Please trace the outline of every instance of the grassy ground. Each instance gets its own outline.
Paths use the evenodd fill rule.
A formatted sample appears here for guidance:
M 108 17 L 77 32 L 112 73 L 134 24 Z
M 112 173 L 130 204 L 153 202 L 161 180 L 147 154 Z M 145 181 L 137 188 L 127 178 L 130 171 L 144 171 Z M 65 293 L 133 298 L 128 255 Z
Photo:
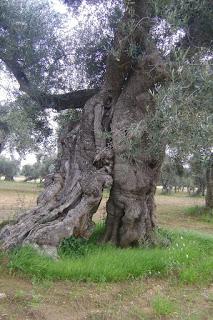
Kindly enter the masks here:
M 107 248 L 108 260 L 101 251 L 93 252 L 94 256 L 85 256 L 78 259 L 78 263 L 75 267 L 75 273 L 70 272 L 73 263 L 69 261 L 68 265 L 60 265 L 45 269 L 47 265 L 43 263 L 43 267 L 32 252 L 25 252 L 26 261 L 18 266 L 18 269 L 26 267 L 27 261 L 32 266 L 31 275 L 25 276 L 21 273 L 14 270 L 20 261 L 15 254 L 10 261 L 10 271 L 6 267 L 9 261 L 5 257 L 1 263 L 0 284 L 0 320 L 60 320 L 79 320 L 84 319 L 93 320 L 142 319 L 153 320 L 157 319 L 204 320 L 212 319 L 213 307 L 213 287 L 210 282 L 210 278 L 213 267 L 211 258 L 212 252 L 212 243 L 213 225 L 208 221 L 203 221 L 200 216 L 189 214 L 188 208 L 203 205 L 203 200 L 199 198 L 191 198 L 184 194 L 168 196 L 157 195 L 158 222 L 161 227 L 172 230 L 168 234 L 173 237 L 173 244 L 168 248 L 158 248 L 141 252 L 131 250 L 131 258 L 125 250 L 116 250 L 112 248 Z M 35 204 L 35 200 L 39 190 L 35 184 L 7 183 L 0 182 L 0 219 L 4 219 L 14 214 L 17 209 L 27 208 Z M 81 276 L 86 274 L 91 277 L 90 281 L 85 282 L 62 280 L 53 282 L 46 270 L 52 270 L 54 277 L 62 268 L 65 275 L 70 274 L 71 279 L 86 280 Z M 101 208 L 96 216 L 96 220 L 105 217 L 105 200 L 103 200 Z M 143 277 L 134 279 L 138 272 L 144 269 Z M 127 281 L 122 276 L 127 272 L 131 275 Z M 19 205 L 19 193 L 24 201 Z M 185 230 L 196 230 L 195 234 Z M 1 293 L 5 293 L 6 297 L 1 298 Z M 114 278 L 106 279 L 113 274 Z M 94 280 L 101 282 L 95 284 Z M 90 262 L 84 260 L 90 258 Z M 48 264 L 54 262 L 48 260 Z M 107 280 L 113 281 L 108 283 Z
M 158 245 L 154 247 L 121 249 L 110 245 L 97 244 L 97 236 L 93 237 L 79 246 L 80 240 L 73 238 L 72 244 L 65 241 L 63 253 L 60 259 L 56 260 L 38 254 L 37 251 L 29 247 L 24 247 L 10 254 L 8 258 L 9 262 L 8 266 L 11 271 L 18 271 L 30 276 L 38 280 L 66 280 L 90 282 L 116 282 L 144 277 L 165 278 L 171 277 L 177 279 L 178 283 L 209 284 L 213 278 L 213 237 L 190 232 L 169 232 L 162 231 L 157 235 L 160 241 Z M 162 246 L 162 240 L 167 239 L 167 246 Z M 103 228 L 98 227 L 98 234 L 103 231 Z M 5 255 L 1 258 L 5 261 Z

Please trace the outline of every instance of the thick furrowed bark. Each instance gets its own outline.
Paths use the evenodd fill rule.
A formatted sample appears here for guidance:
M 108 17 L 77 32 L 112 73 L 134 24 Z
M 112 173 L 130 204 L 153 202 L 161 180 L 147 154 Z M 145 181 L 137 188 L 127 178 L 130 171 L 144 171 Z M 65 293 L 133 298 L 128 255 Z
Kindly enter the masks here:
M 59 149 L 60 158 L 59 165 L 59 169 L 56 174 L 48 176 L 45 183 L 45 191 L 39 196 L 37 207 L 31 211 L 19 217 L 16 224 L 7 226 L 2 229 L 0 233 L 0 238 L 2 241 L 2 248 L 8 249 L 24 243 L 32 243 L 41 246 L 57 246 L 61 240 L 72 235 L 84 237 L 89 237 L 91 233 L 92 221 L 92 217 L 98 207 L 102 197 L 102 191 L 105 186 L 110 187 L 112 180 L 111 176 L 112 160 L 112 153 L 110 149 L 106 147 L 106 140 L 101 132 L 101 122 L 104 116 L 104 111 L 101 112 L 102 116 L 98 114 L 104 107 L 102 99 L 102 94 L 95 96 L 87 103 L 80 123 L 70 124 L 70 128 L 67 129 L 60 138 Z
M 155 224 L 154 207 L 155 209 L 154 200 L 154 190 L 149 190 L 148 192 L 135 194 L 132 192 L 127 193 L 123 190 L 116 189 L 114 186 L 111 192 L 110 198 L 107 204 L 107 212 L 108 212 L 106 224 L 106 231 L 104 237 L 104 241 L 107 242 L 109 241 L 113 243 L 122 247 L 127 247 L 132 245 L 136 245 L 140 242 L 152 241 Z
M 149 134 L 143 123 L 146 119 L 148 112 L 154 112 L 155 108 L 155 103 L 152 96 L 149 91 L 156 82 L 166 78 L 166 73 L 161 60 L 156 54 L 141 59 L 141 61 L 129 80 L 122 92 L 116 104 L 112 124 L 112 136 L 114 155 L 113 180 L 113 185 L 107 207 L 107 212 L 106 231 L 104 237 L 104 241 L 110 241 L 123 247 L 136 244 L 141 241 L 152 241 L 155 224 L 154 219 L 154 196 L 164 152 L 164 147 L 159 147 L 159 153 L 151 156 L 148 148 L 152 148 L 152 144 L 149 140 Z M 155 71 L 151 75 L 151 70 Z

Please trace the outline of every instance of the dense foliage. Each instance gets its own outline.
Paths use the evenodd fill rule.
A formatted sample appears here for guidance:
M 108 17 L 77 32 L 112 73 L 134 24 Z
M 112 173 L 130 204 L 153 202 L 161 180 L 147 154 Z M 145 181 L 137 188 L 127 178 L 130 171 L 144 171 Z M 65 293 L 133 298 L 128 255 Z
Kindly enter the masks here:
M 47 1 L 24 1 L 6 0 L 1 2 L 0 9 L 0 60 L 2 71 L 6 64 L 12 76 L 11 63 L 17 63 L 30 85 L 36 93 L 38 89 L 50 93 L 60 93 L 79 88 L 97 87 L 101 85 L 106 67 L 108 53 L 112 52 L 115 56 L 119 53 L 111 51 L 113 38 L 119 20 L 123 13 L 123 1 L 64 1 L 67 6 L 62 15 Z M 183 156 L 196 152 L 202 152 L 209 156 L 213 144 L 212 107 L 212 40 L 211 5 L 210 0 L 197 1 L 191 0 L 177 2 L 172 0 L 150 1 L 150 14 L 153 27 L 153 37 L 165 58 L 171 78 L 167 85 L 154 87 L 152 93 L 157 102 L 157 111 L 154 116 L 150 112 L 150 119 L 146 123 L 138 122 L 139 134 L 134 126 L 129 133 L 131 140 L 130 152 L 133 153 L 137 146 L 137 139 L 141 139 L 141 131 L 152 136 L 152 150 L 148 148 L 147 152 L 158 152 L 159 145 L 165 144 L 176 153 Z M 0 108 L 1 116 L 0 129 L 10 148 L 20 151 L 38 148 L 47 138 L 51 131 L 48 126 L 47 111 L 43 109 L 41 105 L 16 90 L 13 102 L 4 102 Z M 143 54 L 143 48 L 134 47 L 131 43 L 131 33 L 134 28 L 134 22 L 132 26 L 122 25 L 120 31 L 125 32 L 130 41 L 128 54 L 133 55 L 136 60 L 138 55 Z

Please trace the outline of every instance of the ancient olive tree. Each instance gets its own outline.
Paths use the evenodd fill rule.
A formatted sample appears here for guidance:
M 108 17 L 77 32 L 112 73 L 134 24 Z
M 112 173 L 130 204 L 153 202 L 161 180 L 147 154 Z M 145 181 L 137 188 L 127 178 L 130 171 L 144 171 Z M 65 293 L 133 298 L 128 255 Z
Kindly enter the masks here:
M 4 227 L 0 233 L 3 248 L 8 249 L 21 244 L 32 243 L 44 248 L 48 246 L 57 247 L 61 240 L 72 235 L 88 238 L 92 231 L 93 224 L 92 218 L 98 207 L 102 198 L 102 192 L 105 187 L 111 188 L 107 207 L 106 228 L 103 241 L 108 241 L 123 247 L 154 240 L 155 218 L 154 195 L 168 138 L 168 131 L 165 135 L 164 124 L 162 120 L 163 110 L 168 110 L 168 102 L 166 106 L 157 98 L 160 91 L 160 99 L 169 86 L 167 82 L 174 81 L 173 74 L 179 72 L 177 68 L 171 73 L 170 63 L 167 65 L 164 55 L 159 53 L 162 41 L 155 45 L 156 27 L 162 20 L 162 0 L 156 8 L 157 3 L 144 0 L 126 1 L 104 1 L 104 5 L 95 1 L 87 1 L 94 13 L 99 8 L 104 12 L 100 25 L 92 25 L 96 32 L 88 37 L 88 24 L 80 38 L 76 38 L 72 45 L 79 46 L 71 58 L 64 55 L 63 47 L 57 40 L 57 22 L 54 14 L 48 17 L 42 1 L 32 5 L 40 15 L 33 15 L 31 0 L 27 2 L 28 6 L 23 9 L 22 21 L 13 11 L 14 0 L 3 2 L 3 9 L 11 14 L 18 28 L 14 29 L 6 15 L 2 14 L 0 18 L 2 48 L 0 52 L 0 58 L 2 62 L 18 81 L 21 91 L 30 97 L 43 109 L 52 108 L 59 111 L 70 108 L 76 109 L 77 117 L 71 117 L 59 135 L 57 169 L 55 173 L 47 176 L 44 192 L 38 197 L 38 206 L 29 212 L 18 217 L 16 224 Z M 71 70 L 77 78 L 79 73 L 80 83 L 88 87 L 69 91 L 70 87 L 69 78 L 72 78 Z M 65 1 L 70 7 L 74 6 L 73 14 L 80 14 L 82 1 Z M 98 66 L 96 76 L 88 57 L 94 57 L 93 63 Z M 87 44 L 85 49 L 86 55 L 80 48 L 79 39 Z M 172 13 L 175 4 L 165 1 Z M 38 27 L 37 33 L 31 23 L 32 18 Z M 65 74 L 65 80 L 62 86 L 61 77 L 62 70 Z M 96 39 L 98 44 L 96 52 L 92 45 Z M 108 39 L 108 49 L 104 50 L 103 44 Z M 63 39 L 64 51 L 69 41 Z M 177 7 L 179 14 L 184 15 L 185 11 Z M 94 77 L 90 82 L 88 76 L 91 71 Z M 72 61 L 77 62 L 74 69 Z M 112 23 L 107 23 L 107 16 Z M 12 40 L 13 46 L 8 43 Z

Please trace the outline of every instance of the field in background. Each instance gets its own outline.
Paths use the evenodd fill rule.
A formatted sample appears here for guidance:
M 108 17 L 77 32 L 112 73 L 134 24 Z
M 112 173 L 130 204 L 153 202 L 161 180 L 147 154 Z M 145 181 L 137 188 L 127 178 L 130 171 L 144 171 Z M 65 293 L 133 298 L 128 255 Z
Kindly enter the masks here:
M 202 230 L 199 219 L 194 218 L 193 220 L 184 214 L 183 208 L 192 207 L 198 205 L 204 205 L 204 199 L 201 197 L 189 197 L 186 192 L 182 192 L 170 195 L 161 195 L 160 189 L 158 189 L 156 198 L 157 210 L 157 220 L 162 225 L 173 227 L 185 227 L 188 223 L 188 227 L 191 227 L 196 230 Z M 42 191 L 42 187 L 39 183 L 31 182 L 24 182 L 17 180 L 16 182 L 0 181 L 0 221 L 6 219 L 13 217 L 17 213 L 24 211 L 36 205 L 36 201 L 38 194 Z M 95 216 L 95 220 L 104 219 L 106 214 L 105 206 L 108 197 L 108 193 L 105 190 L 103 199 L 98 212 Z M 204 224 L 204 229 L 208 230 L 208 225 Z
M 117 283 L 82 283 L 66 281 L 54 282 L 45 280 L 39 283 L 35 278 L 29 279 L 20 275 L 5 273 L 2 268 L 0 275 L 0 293 L 6 293 L 6 299 L 0 299 L 0 320 L 99 320 L 174 320 L 212 320 L 213 308 L 213 286 L 202 284 L 180 284 L 174 279 L 149 278 L 124 281 Z M 202 220 L 198 217 L 194 217 L 186 214 L 186 208 L 204 204 L 203 198 L 190 197 L 185 193 L 179 193 L 168 196 L 161 195 L 159 190 L 156 198 L 157 206 L 157 219 L 159 225 L 169 229 L 177 229 L 194 230 L 204 234 L 213 234 L 213 224 Z M 42 190 L 40 186 L 34 183 L 12 182 L 0 181 L 0 220 L 8 219 L 18 212 L 25 210 L 35 205 L 38 193 Z M 106 192 L 99 211 L 95 216 L 96 221 L 105 217 Z
M 0 221 L 8 219 L 21 212 L 23 212 L 32 207 L 36 204 L 36 200 L 39 193 L 41 192 L 42 188 L 39 184 L 35 183 L 27 182 L 16 182 L 4 181 L 0 181 Z

